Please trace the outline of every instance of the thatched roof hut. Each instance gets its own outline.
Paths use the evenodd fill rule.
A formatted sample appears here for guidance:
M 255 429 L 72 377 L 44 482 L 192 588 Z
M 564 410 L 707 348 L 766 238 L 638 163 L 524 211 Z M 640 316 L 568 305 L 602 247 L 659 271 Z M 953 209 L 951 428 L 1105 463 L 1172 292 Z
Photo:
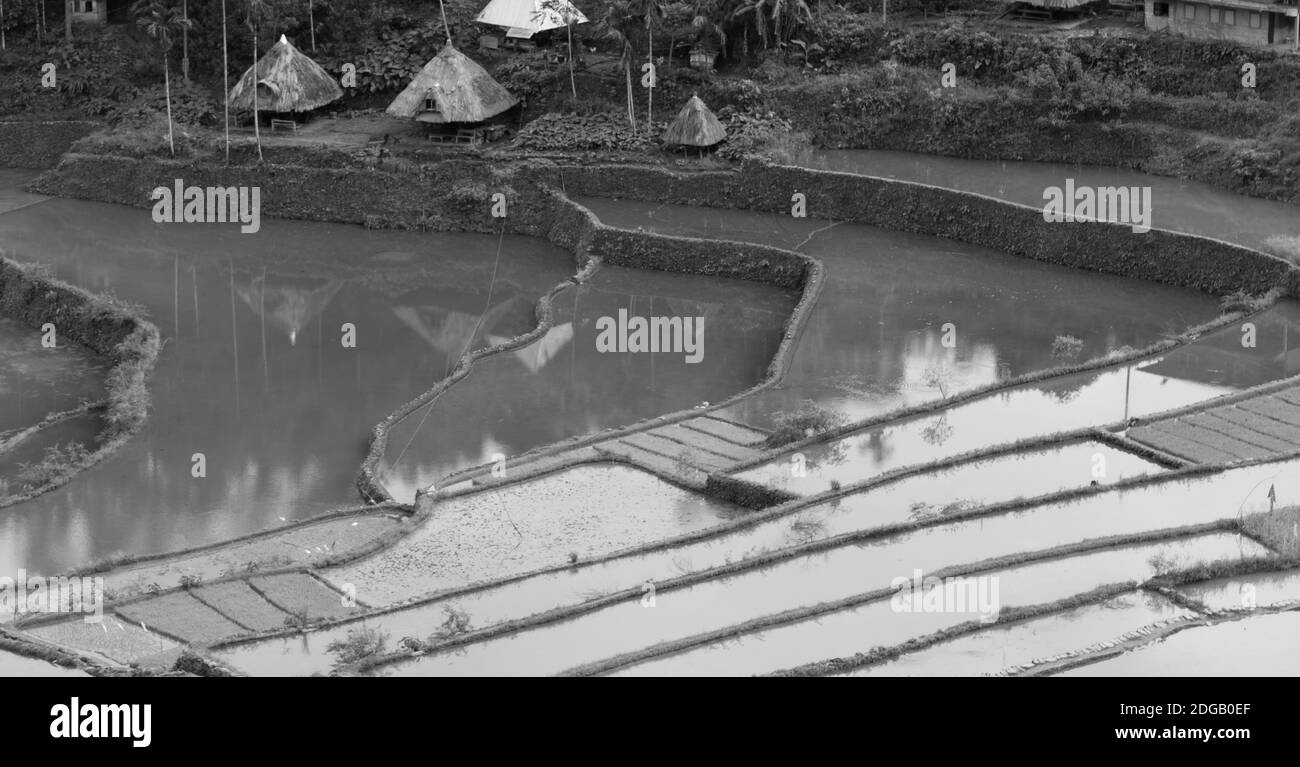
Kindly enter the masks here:
M 479 65 L 454 48 L 449 41 L 438 54 L 424 67 L 388 107 L 387 113 L 396 117 L 415 118 L 423 122 L 442 123 L 473 123 L 482 122 L 515 106 L 519 101 L 496 81 Z
M 237 111 L 253 111 L 253 94 L 257 93 L 257 110 L 269 112 L 307 112 L 330 103 L 342 97 L 343 91 L 333 77 L 319 65 L 296 48 L 282 35 L 279 41 L 252 67 L 247 70 L 232 90 L 230 96 L 230 107 Z
M 709 147 L 717 144 L 726 138 L 726 129 L 697 95 L 693 95 L 663 134 L 664 144 L 697 147 Z

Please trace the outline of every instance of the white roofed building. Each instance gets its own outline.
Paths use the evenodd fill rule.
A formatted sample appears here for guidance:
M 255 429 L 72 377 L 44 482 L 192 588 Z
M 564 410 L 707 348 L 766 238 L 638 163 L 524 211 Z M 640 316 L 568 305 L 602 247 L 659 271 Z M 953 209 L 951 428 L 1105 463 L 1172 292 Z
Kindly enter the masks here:
M 569 0 L 492 0 L 475 19 L 477 23 L 505 28 L 508 37 L 529 38 L 539 32 L 563 27 L 567 24 L 585 24 L 588 20 Z

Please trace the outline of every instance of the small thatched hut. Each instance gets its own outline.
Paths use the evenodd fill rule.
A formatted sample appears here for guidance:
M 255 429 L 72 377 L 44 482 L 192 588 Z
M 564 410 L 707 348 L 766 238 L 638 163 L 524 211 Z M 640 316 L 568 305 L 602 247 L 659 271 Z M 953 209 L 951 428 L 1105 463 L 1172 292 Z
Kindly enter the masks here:
M 257 109 L 264 112 L 279 113 L 307 112 L 321 107 L 342 97 L 343 91 L 333 77 L 323 68 L 295 47 L 283 36 L 255 65 L 247 70 L 232 90 L 230 96 L 231 109 L 252 112 L 254 93 L 257 98 Z
M 499 84 L 479 65 L 448 43 L 417 75 L 387 108 L 387 113 L 396 117 L 413 118 L 421 122 L 437 124 L 458 123 L 464 124 L 481 123 L 515 106 L 519 101 Z
M 663 140 L 666 145 L 671 145 L 702 148 L 714 146 L 726 138 L 726 129 L 697 95 L 693 95 L 663 134 Z

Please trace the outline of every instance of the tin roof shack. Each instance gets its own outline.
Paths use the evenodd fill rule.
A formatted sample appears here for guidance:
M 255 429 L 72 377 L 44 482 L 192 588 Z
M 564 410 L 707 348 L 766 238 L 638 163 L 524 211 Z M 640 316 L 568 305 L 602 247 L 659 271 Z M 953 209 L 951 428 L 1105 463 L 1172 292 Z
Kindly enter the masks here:
M 1300 51 L 1300 41 L 1297 37 L 1300 25 L 1296 0 L 1201 0 L 1197 3 L 1183 0 L 1145 0 L 1145 27 L 1153 31 L 1168 31 L 1194 38 L 1224 40 L 1262 46 L 1286 48 Z
M 230 107 L 236 111 L 253 112 L 255 97 L 258 113 L 266 112 L 291 117 L 295 114 L 307 113 L 333 102 L 344 95 L 337 81 L 322 67 L 295 47 L 283 36 L 254 66 L 249 68 L 232 89 L 230 95 Z
M 71 11 L 71 19 L 74 23 L 83 24 L 106 24 L 108 20 L 108 0 L 72 0 L 66 4 Z
M 527 39 L 537 33 L 566 26 L 585 23 L 589 20 L 576 7 L 566 0 L 491 0 L 475 19 L 476 23 L 500 27 L 505 30 L 508 37 Z
M 483 138 L 482 124 L 516 106 L 519 101 L 496 81 L 479 65 L 448 42 L 388 107 L 387 114 L 397 117 L 413 119 L 432 127 L 434 137 L 464 143 L 476 143 Z

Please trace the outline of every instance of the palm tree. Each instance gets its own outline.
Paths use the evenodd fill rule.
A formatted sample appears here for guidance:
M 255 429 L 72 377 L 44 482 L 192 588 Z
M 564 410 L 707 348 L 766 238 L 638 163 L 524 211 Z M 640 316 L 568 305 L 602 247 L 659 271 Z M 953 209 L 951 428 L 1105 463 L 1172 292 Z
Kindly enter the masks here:
M 224 109 L 225 133 L 225 145 L 226 161 L 228 165 L 230 158 L 230 121 L 229 102 L 230 96 L 228 50 L 226 0 L 221 0 L 222 30 L 223 65 Z
M 175 154 L 171 101 L 170 94 L 169 53 L 172 46 L 173 35 L 178 31 L 187 30 L 190 26 L 190 21 L 175 8 L 163 0 L 138 0 L 132 8 L 137 24 L 151 37 L 157 40 L 163 54 L 168 125 L 168 136 L 171 155 Z
M 560 0 L 541 0 L 537 16 L 547 12 L 554 12 L 564 20 L 567 38 L 567 49 L 568 67 L 572 98 L 576 101 L 576 85 L 574 72 L 572 26 L 575 16 L 576 8 L 570 3 Z
M 65 34 L 68 42 L 72 42 L 72 15 L 74 11 L 74 0 L 65 0 Z
M 812 13 L 805 0 L 743 0 L 731 15 L 734 20 L 744 19 L 747 24 L 746 29 L 752 26 L 762 47 L 766 49 L 772 44 L 784 44 L 802 27 L 812 21 Z
M 605 7 L 605 14 L 600 24 L 604 36 L 620 44 L 621 53 L 620 62 L 625 70 L 627 94 L 627 114 L 631 127 L 636 127 L 631 69 L 634 52 L 631 42 L 631 33 L 638 23 L 633 13 L 629 0 L 614 0 Z
M 258 23 L 262 16 L 271 11 L 271 7 L 266 0 L 249 0 L 249 11 L 246 22 L 252 34 L 253 48 L 253 58 L 252 81 L 251 85 L 253 96 L 252 101 L 254 109 L 253 109 L 255 136 L 258 151 L 259 161 L 264 159 L 260 137 L 260 119 L 258 107 L 257 75 L 256 68 L 259 57 L 258 32 Z
M 727 37 L 723 24 L 725 20 L 725 11 L 722 7 L 722 0 L 695 0 L 692 10 L 691 25 L 700 41 L 706 41 L 711 37 L 717 38 L 719 48 L 725 53 Z
M 643 18 L 648 37 L 647 58 L 651 66 L 651 72 L 654 73 L 653 38 L 653 29 L 662 22 L 664 14 L 663 0 L 635 0 L 636 4 L 635 9 L 638 17 Z M 653 124 L 653 100 L 654 78 L 652 74 L 651 87 L 647 90 L 648 98 L 648 123 Z

